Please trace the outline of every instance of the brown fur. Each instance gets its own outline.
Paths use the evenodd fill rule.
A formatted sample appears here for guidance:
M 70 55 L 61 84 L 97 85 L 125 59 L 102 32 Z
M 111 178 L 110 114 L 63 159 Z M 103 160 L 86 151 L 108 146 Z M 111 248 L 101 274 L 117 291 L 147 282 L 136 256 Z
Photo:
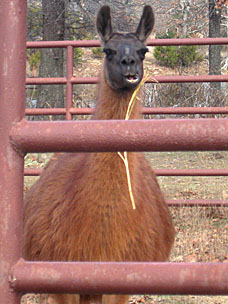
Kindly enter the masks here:
M 168 259 L 174 238 L 174 230 L 168 209 L 154 173 L 145 157 L 142 153 L 128 153 L 130 172 L 136 206 L 136 210 L 132 209 L 124 165 L 117 153 L 70 153 L 56 155 L 49 163 L 40 178 L 32 187 L 27 196 L 24 217 L 24 258 L 28 260 L 57 261 L 164 261 Z M 95 112 L 94 119 L 124 119 L 129 101 L 134 90 L 117 91 L 110 88 L 102 71 L 98 94 L 98 100 Z M 102 301 L 102 296 L 81 296 L 81 303 L 101 303 L 113 304 L 126 302 L 127 296 L 104 296 Z M 54 295 L 54 299 L 58 304 L 68 303 L 78 303 L 76 296 L 62 295 Z M 136 103 L 131 119 L 140 118 L 140 105 Z

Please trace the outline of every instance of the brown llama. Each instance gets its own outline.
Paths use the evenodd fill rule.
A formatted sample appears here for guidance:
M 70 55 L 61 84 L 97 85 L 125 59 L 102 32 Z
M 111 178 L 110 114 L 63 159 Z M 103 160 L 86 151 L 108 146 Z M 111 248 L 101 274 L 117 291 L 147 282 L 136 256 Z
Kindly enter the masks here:
M 167 261 L 174 241 L 174 229 L 168 209 L 154 173 L 145 157 L 142 153 L 136 153 L 130 152 L 128 156 L 132 188 L 136 207 L 134 211 L 130 199 L 126 174 L 126 169 L 120 156 L 116 153 L 69 153 L 56 155 L 49 163 L 39 179 L 27 194 L 24 218 L 24 246 L 23 250 L 24 258 L 28 260 L 57 261 Z M 143 78 L 143 61 L 147 50 L 145 42 L 152 30 L 154 23 L 154 15 L 151 6 L 145 6 L 140 22 L 135 33 L 116 33 L 112 31 L 110 11 L 109 6 L 103 6 L 98 13 L 96 25 L 106 56 L 102 70 L 98 90 L 98 98 L 93 119 L 124 119 L 131 96 L 137 86 Z M 123 295 L 93 295 L 48 295 L 44 303 L 56 303 L 60 304 L 79 303 L 93 303 L 122 304 L 127 302 L 129 296 Z M 141 118 L 140 104 L 138 100 L 131 114 L 131 119 Z

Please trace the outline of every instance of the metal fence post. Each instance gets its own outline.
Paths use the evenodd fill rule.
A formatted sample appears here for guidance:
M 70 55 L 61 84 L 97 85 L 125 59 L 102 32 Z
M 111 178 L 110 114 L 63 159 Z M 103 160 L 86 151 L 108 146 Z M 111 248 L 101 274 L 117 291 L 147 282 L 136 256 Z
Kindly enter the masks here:
M 18 154 L 13 148 L 10 141 L 10 133 L 12 126 L 22 119 L 24 115 L 25 99 L 25 65 L 26 51 L 25 47 L 26 39 L 26 0 L 2 0 L 0 3 L 0 39 L 1 43 L 0 54 L 0 303 L 5 303 L 14 304 L 19 303 L 20 297 L 10 288 L 9 281 L 9 276 L 11 268 L 21 256 L 22 224 L 23 184 L 23 155 L 18 150 Z

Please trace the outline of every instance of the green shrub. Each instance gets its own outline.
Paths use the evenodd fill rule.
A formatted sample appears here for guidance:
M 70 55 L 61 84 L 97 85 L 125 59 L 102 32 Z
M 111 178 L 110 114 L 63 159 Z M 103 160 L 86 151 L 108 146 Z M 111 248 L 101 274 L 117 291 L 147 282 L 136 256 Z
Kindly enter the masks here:
M 196 45 L 188 46 L 184 45 L 186 46 L 182 46 L 178 47 L 178 53 L 179 61 L 182 66 L 188 66 L 192 63 L 201 60 L 201 56 L 199 55 L 197 51 L 197 47 Z
M 176 66 L 188 66 L 195 62 L 202 60 L 202 56 L 198 54 L 197 48 L 198 47 L 194 45 L 192 46 L 156 46 L 154 51 L 154 55 L 157 61 L 162 64 L 169 67 L 173 68 Z M 158 36 L 157 38 L 166 39 L 174 38 L 175 37 L 175 33 L 171 32 L 166 33 L 168 34 Z
M 158 62 L 166 66 L 174 68 L 177 65 L 178 61 L 178 55 L 176 46 L 169 46 L 165 47 L 161 46 L 156 46 L 154 52 L 154 56 Z

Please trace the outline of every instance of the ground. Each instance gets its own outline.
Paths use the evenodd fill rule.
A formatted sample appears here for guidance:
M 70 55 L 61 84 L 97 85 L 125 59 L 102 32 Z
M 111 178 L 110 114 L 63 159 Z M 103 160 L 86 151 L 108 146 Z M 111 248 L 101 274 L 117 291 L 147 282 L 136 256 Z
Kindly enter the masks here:
M 175 225 L 176 233 L 175 243 L 170 260 L 174 262 L 211 262 L 228 263 L 228 252 L 227 248 L 228 240 L 228 207 L 210 207 L 174 207 L 170 208 Z M 228 199 L 228 177 L 159 177 L 159 181 L 166 198 L 171 199 Z M 216 151 L 218 152 L 193 152 L 147 153 L 147 156 L 150 160 L 152 167 L 156 169 L 191 169 L 222 169 L 227 168 L 228 158 L 228 152 Z M 213 297 L 181 296 L 135 296 L 131 297 L 130 302 L 137 304 L 141 303 L 152 304 L 166 303 L 171 304 L 185 303 L 186 304 L 223 304 L 228 303 L 228 298 L 217 296 Z M 100 65 L 100 58 L 93 58 L 91 50 L 87 50 L 82 61 L 75 70 L 74 74 L 78 76 L 96 76 Z M 149 56 L 146 62 L 146 70 L 153 75 L 165 75 L 179 73 L 157 65 L 154 60 L 152 55 Z M 48 155 L 29 154 L 26 158 L 26 167 L 43 167 L 47 161 Z M 90 100 L 95 96 L 94 91 L 94 87 L 85 93 L 84 86 L 77 86 L 80 93 L 77 98 Z M 39 296 L 31 295 L 24 299 L 24 303 L 31 304 L 39 303 Z M 27 190 L 34 181 L 35 178 L 25 177 L 25 190 Z M 199 73 L 199 66 L 194 66 L 188 69 L 188 74 L 195 74 Z M 200 72 L 207 73 L 207 68 L 206 64 L 202 63 Z M 76 105 L 79 101 L 75 100 Z

